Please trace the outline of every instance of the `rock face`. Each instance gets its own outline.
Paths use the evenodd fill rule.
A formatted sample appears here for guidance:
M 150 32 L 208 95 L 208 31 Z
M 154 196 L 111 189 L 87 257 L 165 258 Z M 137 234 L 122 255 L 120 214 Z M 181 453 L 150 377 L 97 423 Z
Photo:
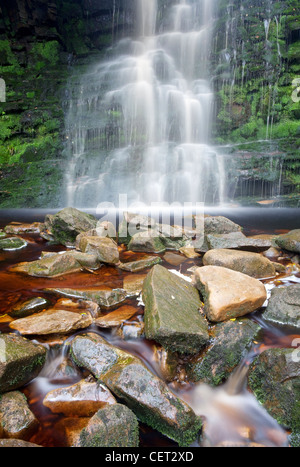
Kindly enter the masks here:
M 248 353 L 261 328 L 260 326 L 248 319 L 240 319 L 242 320 L 230 321 L 216 325 L 212 332 L 212 343 L 207 352 L 189 363 L 187 369 L 187 373 L 190 380 L 217 386 L 225 381 Z
M 156 429 L 183 445 L 188 445 L 195 440 L 201 425 L 200 419 L 196 417 L 192 409 L 172 393 L 164 382 L 149 371 L 140 359 L 109 344 L 97 334 L 88 334 L 75 337 L 71 345 L 71 354 L 75 362 L 80 366 L 86 368 L 91 372 L 110 389 L 112 393 L 125 402 L 141 421 Z
M 49 309 L 49 310 L 24 318 L 13 321 L 9 326 L 23 335 L 38 335 L 61 334 L 67 334 L 77 330 L 86 328 L 92 324 L 93 320 L 92 316 L 86 312 L 81 313 L 65 310 Z
M 158 342 L 171 351 L 190 354 L 197 353 L 209 340 L 207 323 L 200 313 L 201 303 L 198 291 L 190 284 L 180 277 L 170 272 L 165 268 L 159 265 L 155 265 L 149 273 L 143 284 L 143 288 L 142 295 L 145 306 L 144 318 L 145 326 L 145 334 L 148 339 L 152 339 Z
M 229 269 L 217 266 L 205 266 L 195 270 L 194 281 L 196 286 L 200 291 L 203 296 L 205 304 L 204 312 L 209 320 L 213 322 L 218 322 L 246 315 L 260 308 L 264 303 L 267 298 L 266 290 L 263 284 L 256 279 L 236 271 L 229 270 Z
M 56 214 L 46 216 L 45 221 L 45 227 L 47 230 L 53 237 L 55 241 L 66 246 L 73 245 L 75 244 L 76 238 L 80 233 L 90 230 L 96 227 L 98 221 L 95 217 L 80 211 L 74 208 L 69 207 L 62 210 Z
M 276 238 L 276 243 L 279 247 L 287 250 L 293 252 L 300 253 L 300 229 L 295 229 L 284 235 L 281 235 Z
M 39 345 L 37 345 L 26 339 L 12 334 L 4 334 L 0 336 L 0 393 L 14 390 L 21 387 L 36 377 L 42 369 L 46 358 L 46 349 Z
M 271 289 L 271 296 L 268 302 L 268 305 L 264 314 L 264 319 L 271 322 L 278 323 L 286 325 L 294 326 L 300 329 L 300 284 L 296 284 L 285 287 L 275 288 Z
M 108 389 L 102 384 L 92 378 L 88 378 L 68 387 L 55 389 L 47 394 L 43 401 L 43 405 L 49 408 L 54 413 L 62 413 L 68 417 L 90 417 L 96 413 L 99 409 L 116 403 L 115 399 Z
M 132 411 L 124 405 L 120 404 L 116 404 L 99 410 L 91 419 L 85 428 L 81 432 L 78 440 L 75 445 L 75 447 L 107 447 L 111 448 L 118 447 L 122 448 L 139 447 L 139 437 L 138 420 Z
M 12 391 L 14 392 L 9 392 L 0 396 L 0 437 L 11 438 L 28 440 L 31 436 L 38 426 L 38 422 L 34 415 L 29 408 L 25 397 L 20 391 Z
M 254 394 L 267 410 L 279 423 L 295 432 L 300 432 L 300 377 L 299 352 L 294 349 L 271 349 L 263 351 L 260 356 L 255 359 L 250 368 L 249 377 L 249 386 Z
M 266 258 L 259 254 L 250 252 L 226 249 L 219 249 L 215 250 L 211 250 L 206 253 L 203 258 L 203 264 L 206 265 L 219 266 L 234 270 L 255 278 L 263 278 L 274 277 L 276 274 L 276 270 L 274 264 Z

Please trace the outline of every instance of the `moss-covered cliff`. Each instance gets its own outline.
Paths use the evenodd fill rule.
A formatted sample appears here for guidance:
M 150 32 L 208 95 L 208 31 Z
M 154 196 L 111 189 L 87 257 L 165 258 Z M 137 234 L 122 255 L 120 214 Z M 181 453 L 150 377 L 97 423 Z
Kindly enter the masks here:
M 6 82 L 6 102 L 0 102 L 0 207 L 59 207 L 65 162 L 64 151 L 65 142 L 64 113 L 69 98 L 67 82 L 74 68 L 80 72 L 88 63 L 104 54 L 108 45 L 132 32 L 134 23 L 134 0 L 4 0 L 0 0 L 0 78 Z M 300 185 L 299 126 L 299 96 L 295 87 L 300 75 L 299 64 L 300 45 L 299 10 L 298 0 L 238 0 L 234 2 L 227 0 L 217 0 L 216 31 L 211 57 L 211 73 L 215 96 L 215 115 L 212 142 L 221 146 L 226 160 L 229 199 L 283 195 L 297 205 Z M 172 0 L 160 0 L 160 15 L 162 18 L 164 7 Z

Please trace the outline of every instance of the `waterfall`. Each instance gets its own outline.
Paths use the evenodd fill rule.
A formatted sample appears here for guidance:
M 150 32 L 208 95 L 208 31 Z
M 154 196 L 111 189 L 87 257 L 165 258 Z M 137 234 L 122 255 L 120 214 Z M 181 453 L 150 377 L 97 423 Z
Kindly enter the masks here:
M 130 202 L 157 203 L 170 203 L 201 202 L 214 205 L 221 202 L 224 194 L 224 168 L 215 148 L 210 146 L 210 134 L 214 96 L 210 86 L 210 56 L 215 13 L 215 0 L 172 0 L 161 14 L 157 0 L 135 0 L 136 16 L 136 30 L 133 37 L 121 40 L 111 48 L 108 59 L 92 66 L 83 76 L 71 102 L 66 118 L 68 149 L 68 167 L 66 175 L 66 197 L 65 204 L 83 208 L 95 208 L 99 203 L 109 202 L 117 206 L 119 194 L 126 194 Z

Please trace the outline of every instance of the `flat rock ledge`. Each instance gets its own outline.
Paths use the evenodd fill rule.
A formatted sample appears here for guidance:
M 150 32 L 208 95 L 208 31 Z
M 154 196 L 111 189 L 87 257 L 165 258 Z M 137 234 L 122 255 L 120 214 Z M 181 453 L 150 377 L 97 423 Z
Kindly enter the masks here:
M 195 285 L 199 290 L 203 297 L 204 301 L 204 312 L 210 322 L 218 322 L 243 316 L 255 311 L 261 307 L 265 302 L 267 298 L 267 294 L 265 286 L 258 280 L 242 273 L 218 266 L 205 266 L 196 269 L 193 280 Z

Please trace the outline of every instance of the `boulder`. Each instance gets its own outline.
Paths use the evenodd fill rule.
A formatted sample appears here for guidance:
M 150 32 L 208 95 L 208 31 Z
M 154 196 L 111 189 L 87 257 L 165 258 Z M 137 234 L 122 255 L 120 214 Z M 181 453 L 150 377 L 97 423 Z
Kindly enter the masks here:
M 265 320 L 272 322 L 295 327 L 300 328 L 300 284 L 294 284 L 289 286 L 274 288 L 271 291 L 271 295 L 269 299 L 268 304 L 263 316 Z
M 204 383 L 217 386 L 226 381 L 235 369 L 247 355 L 259 333 L 261 329 L 259 325 L 248 319 L 240 319 L 233 321 L 229 321 L 217 324 L 213 329 L 211 334 L 212 340 L 211 344 L 207 351 L 193 359 L 187 365 L 187 373 L 189 381 Z
M 0 393 L 15 390 L 25 385 L 37 376 L 43 368 L 46 358 L 47 350 L 42 346 L 34 343 L 22 337 L 12 334 L 0 334 Z
M 278 236 L 275 241 L 276 243 L 279 247 L 292 252 L 300 253 L 300 229 L 294 229 L 296 230 L 292 230 L 286 234 Z
M 49 392 L 45 397 L 43 401 L 43 405 L 50 409 L 54 413 L 61 413 L 68 417 L 91 417 L 101 408 L 103 408 L 109 405 L 116 404 L 116 400 L 108 389 L 98 381 L 91 377 L 89 377 L 71 386 L 55 389 Z
M 94 228 L 97 226 L 98 220 L 93 216 L 73 208 L 69 207 L 60 211 L 54 215 L 47 215 L 44 222 L 46 231 L 48 231 L 55 241 L 66 246 L 72 246 L 75 244 L 76 238 L 81 232 L 85 232 Z
M 100 220 L 97 224 L 96 228 L 90 230 L 86 232 L 83 232 L 76 237 L 75 247 L 79 250 L 79 245 L 82 238 L 87 236 L 89 237 L 93 236 L 100 237 L 107 237 L 116 240 L 117 236 L 117 234 L 116 230 L 114 226 L 111 222 L 106 221 L 100 222 Z
M 66 254 L 57 254 L 48 256 L 44 256 L 42 259 L 30 262 L 21 263 L 11 268 L 12 271 L 17 272 L 25 273 L 31 276 L 36 277 L 52 278 L 61 276 L 67 274 L 78 272 L 82 269 L 82 265 L 77 261 L 73 255 L 65 253 Z
M 267 294 L 265 286 L 258 280 L 242 273 L 218 266 L 203 266 L 196 270 L 194 276 L 194 283 L 201 293 L 205 303 L 204 312 L 209 320 L 213 322 L 218 322 L 246 315 L 258 309 L 263 305 L 267 298 Z
M 13 321 L 9 325 L 10 328 L 16 330 L 22 335 L 38 335 L 61 334 L 68 334 L 77 330 L 86 328 L 93 323 L 93 317 L 87 312 L 83 312 L 79 313 L 62 309 L 49 309 L 49 310 L 35 314 L 35 315 Z
M 144 281 L 147 275 L 148 274 L 135 274 L 131 275 L 126 275 L 123 279 L 123 288 L 128 296 L 135 296 L 140 294 L 142 290 L 143 284 Z
M 282 425 L 296 433 L 300 431 L 300 376 L 299 351 L 292 349 L 285 349 L 273 348 L 264 351 L 254 360 L 250 367 L 248 381 L 249 387 L 259 401 L 269 413 L 275 419 Z
M 118 233 L 118 239 L 119 243 L 123 243 L 127 245 L 133 236 L 138 233 L 145 232 L 149 231 L 156 228 L 156 221 L 150 217 L 138 214 L 128 212 L 124 212 L 124 216 L 122 221 L 120 223 Z
M 204 219 L 204 230 L 206 235 L 211 234 L 226 234 L 234 232 L 240 232 L 242 231 L 242 227 L 229 219 L 223 216 L 206 216 Z
M 133 235 L 128 244 L 128 250 L 137 252 L 160 253 L 164 252 L 166 248 L 164 243 L 162 241 L 160 234 L 154 230 L 149 231 L 144 231 L 137 233 Z
M 206 266 L 210 265 L 213 266 L 219 266 L 240 272 L 255 278 L 267 278 L 276 276 L 276 270 L 273 263 L 263 256 L 257 253 L 236 250 L 224 249 L 217 249 L 215 250 L 211 250 L 206 253 L 203 258 L 203 264 Z
M 190 407 L 171 392 L 167 385 L 149 370 L 140 359 L 107 343 L 103 338 L 96 334 L 89 333 L 85 335 L 76 336 L 71 343 L 71 355 L 76 364 L 89 370 L 94 376 L 105 384 L 118 399 L 122 400 L 137 416 L 143 422 L 183 445 L 188 445 L 195 439 L 202 423 Z
M 79 243 L 79 249 L 83 252 L 92 255 L 96 256 L 100 262 L 114 265 L 119 263 L 119 252 L 118 247 L 115 241 L 110 238 L 106 237 L 94 237 L 96 236 L 89 237 L 83 236 Z
M 201 303 L 198 291 L 189 283 L 180 277 L 172 273 L 162 266 L 156 265 L 151 270 L 144 281 L 142 295 L 145 306 L 144 318 L 145 326 L 145 334 L 148 339 L 153 339 L 171 351 L 189 354 L 195 354 L 209 341 L 207 321 L 200 314 Z
M 0 395 L 0 437 L 9 438 L 14 438 L 18 439 L 21 438 L 28 441 L 38 426 L 38 421 L 28 406 L 26 397 L 20 391 L 13 391 Z
M 24 224 L 12 223 L 8 225 L 4 228 L 5 233 L 8 234 L 18 235 L 27 234 L 38 234 L 43 230 L 44 226 L 44 224 L 37 222 L 30 224 Z
M 75 445 L 75 447 L 84 447 L 131 448 L 139 446 L 139 427 L 137 418 L 131 410 L 124 405 L 120 404 L 115 404 L 100 410 L 92 417 L 86 426 L 81 432 Z

